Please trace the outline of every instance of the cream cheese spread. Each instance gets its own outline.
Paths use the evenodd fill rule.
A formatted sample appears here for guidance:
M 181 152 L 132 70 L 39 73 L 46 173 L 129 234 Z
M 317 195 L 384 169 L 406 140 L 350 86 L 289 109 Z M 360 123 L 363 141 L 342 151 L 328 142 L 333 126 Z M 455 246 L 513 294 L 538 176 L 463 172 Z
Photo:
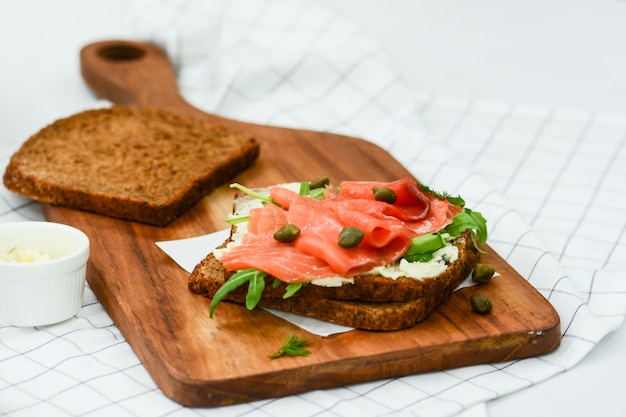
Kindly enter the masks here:
M 388 278 L 395 279 L 402 277 L 408 277 L 418 279 L 428 278 L 440 275 L 447 269 L 448 265 L 454 262 L 458 259 L 458 247 L 448 242 L 444 247 L 434 252 L 432 259 L 427 262 L 409 262 L 404 259 L 400 259 L 399 261 L 392 264 L 374 268 L 368 274 L 380 275 Z

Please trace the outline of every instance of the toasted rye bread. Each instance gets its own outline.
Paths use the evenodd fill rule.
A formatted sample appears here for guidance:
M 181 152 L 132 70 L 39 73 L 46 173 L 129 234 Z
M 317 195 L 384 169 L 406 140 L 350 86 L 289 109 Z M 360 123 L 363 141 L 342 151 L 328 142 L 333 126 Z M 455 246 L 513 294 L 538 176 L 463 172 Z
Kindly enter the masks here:
M 355 300 L 369 302 L 389 302 L 400 303 L 413 301 L 417 299 L 430 297 L 434 293 L 444 290 L 448 283 L 452 282 L 455 287 L 470 274 L 478 261 L 480 255 L 469 238 L 469 232 L 465 232 L 462 236 L 455 240 L 454 244 L 459 250 L 459 257 L 455 262 L 448 266 L 444 272 L 432 278 L 417 279 L 406 277 L 392 279 L 377 275 L 362 275 L 354 278 L 354 283 L 345 283 L 339 287 L 329 287 L 311 284 L 303 287 L 291 297 L 294 298 L 305 297 L 339 300 Z M 235 271 L 227 271 L 211 252 L 196 266 L 189 279 L 189 287 L 192 292 L 205 295 L 210 297 L 218 290 L 221 285 L 233 275 Z M 285 286 L 272 287 L 275 277 L 269 276 L 265 278 L 266 284 L 263 294 L 264 298 L 282 298 L 285 292 Z M 241 287 L 231 294 L 236 297 L 240 295 L 245 297 L 246 289 Z
M 54 122 L 29 138 L 12 157 L 3 178 L 6 188 L 13 192 L 39 201 L 123 219 L 164 226 L 179 216 L 213 190 L 253 164 L 259 155 L 259 143 L 252 137 L 217 126 L 191 121 L 171 113 L 153 109 L 124 106 L 86 111 Z
M 303 287 L 291 297 L 286 299 L 281 298 L 286 290 L 283 284 L 273 289 L 274 277 L 266 277 L 266 285 L 261 300 L 258 305 L 299 314 L 361 329 L 387 331 L 400 329 L 412 326 L 425 318 L 437 308 L 472 271 L 479 259 L 479 254 L 466 233 L 454 241 L 459 250 L 459 258 L 440 275 L 429 278 L 417 279 L 402 277 L 394 280 L 377 275 L 366 275 L 354 277 L 354 284 L 345 283 L 340 287 L 323 287 L 310 284 Z M 188 284 L 190 291 L 211 298 L 222 285 L 232 276 L 233 272 L 227 271 L 211 252 L 195 268 L 190 276 Z M 225 299 L 241 304 L 245 303 L 247 287 L 243 286 L 228 294 Z

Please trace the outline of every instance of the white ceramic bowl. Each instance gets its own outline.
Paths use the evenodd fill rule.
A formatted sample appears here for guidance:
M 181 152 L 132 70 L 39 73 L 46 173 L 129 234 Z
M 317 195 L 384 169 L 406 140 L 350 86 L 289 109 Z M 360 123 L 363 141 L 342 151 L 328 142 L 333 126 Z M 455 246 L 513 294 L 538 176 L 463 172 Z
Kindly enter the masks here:
M 83 232 L 73 227 L 57 223 L 32 221 L 0 224 L 0 325 L 37 326 L 52 324 L 68 319 L 77 313 L 81 306 L 85 283 L 87 261 L 89 257 L 89 239 Z M 39 259 L 27 262 L 10 259 L 27 252 L 34 252 L 44 254 L 52 259 L 46 260 Z

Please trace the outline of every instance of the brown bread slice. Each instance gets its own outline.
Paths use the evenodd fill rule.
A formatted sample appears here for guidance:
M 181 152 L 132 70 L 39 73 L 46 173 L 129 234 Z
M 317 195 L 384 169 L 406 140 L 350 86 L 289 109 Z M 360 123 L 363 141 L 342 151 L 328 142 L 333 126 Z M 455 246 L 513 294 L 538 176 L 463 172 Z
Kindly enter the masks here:
M 401 303 L 429 297 L 445 289 L 448 282 L 464 279 L 471 273 L 479 259 L 479 254 L 469 238 L 469 230 L 453 242 L 459 249 L 459 256 L 457 260 L 446 268 L 444 272 L 432 278 L 418 279 L 407 277 L 401 277 L 394 280 L 378 275 L 362 275 L 354 278 L 354 283 L 345 283 L 339 287 L 327 287 L 311 284 L 303 287 L 291 297 L 293 298 L 306 297 L 314 299 L 322 298 L 340 300 L 353 300 L 373 302 L 392 302 Z M 196 266 L 189 279 L 189 288 L 192 292 L 212 297 L 222 284 L 232 276 L 235 272 L 226 270 L 211 252 Z M 264 298 L 282 298 L 285 292 L 285 285 L 273 288 L 274 277 L 268 276 L 263 294 Z M 246 291 L 245 287 L 240 287 L 235 291 L 234 296 L 241 295 L 245 296 Z
M 266 286 L 258 306 L 268 307 L 295 313 L 361 329 L 387 331 L 400 329 L 412 326 L 427 317 L 444 301 L 472 271 L 479 259 L 480 254 L 473 245 L 466 232 L 463 236 L 457 239 L 455 243 L 459 248 L 459 258 L 441 274 L 432 278 L 416 279 L 404 277 L 395 280 L 375 275 L 367 275 L 355 277 L 354 284 L 344 284 L 338 288 L 321 287 L 310 284 L 305 286 L 290 298 L 283 299 L 284 287 L 272 288 L 273 277 L 266 277 Z M 190 291 L 211 298 L 221 286 L 234 273 L 226 270 L 213 255 L 209 253 L 196 267 L 190 276 L 188 284 Z M 228 294 L 225 299 L 244 305 L 247 289 L 245 285 Z M 219 306 L 215 313 L 219 315 Z
M 259 155 L 259 144 L 253 137 L 218 126 L 194 122 L 165 111 L 128 106 L 116 106 L 109 108 L 85 111 L 57 121 L 30 137 L 12 157 L 3 178 L 6 188 L 13 192 L 39 201 L 123 219 L 164 226 L 179 216 L 213 190 L 253 164 Z

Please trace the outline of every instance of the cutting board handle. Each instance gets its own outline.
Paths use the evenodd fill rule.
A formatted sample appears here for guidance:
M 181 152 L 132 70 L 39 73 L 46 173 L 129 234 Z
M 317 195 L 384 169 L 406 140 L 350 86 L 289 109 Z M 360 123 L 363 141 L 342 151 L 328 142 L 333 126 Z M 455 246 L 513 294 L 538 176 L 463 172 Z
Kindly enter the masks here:
M 201 111 L 188 103 L 179 92 L 174 69 L 166 54 L 158 47 L 151 43 L 122 40 L 108 40 L 94 43 L 84 46 L 80 53 L 80 66 L 82 76 L 86 83 L 96 94 L 116 104 L 136 105 L 164 109 L 184 114 L 190 117 L 217 123 L 225 123 L 227 119 Z

